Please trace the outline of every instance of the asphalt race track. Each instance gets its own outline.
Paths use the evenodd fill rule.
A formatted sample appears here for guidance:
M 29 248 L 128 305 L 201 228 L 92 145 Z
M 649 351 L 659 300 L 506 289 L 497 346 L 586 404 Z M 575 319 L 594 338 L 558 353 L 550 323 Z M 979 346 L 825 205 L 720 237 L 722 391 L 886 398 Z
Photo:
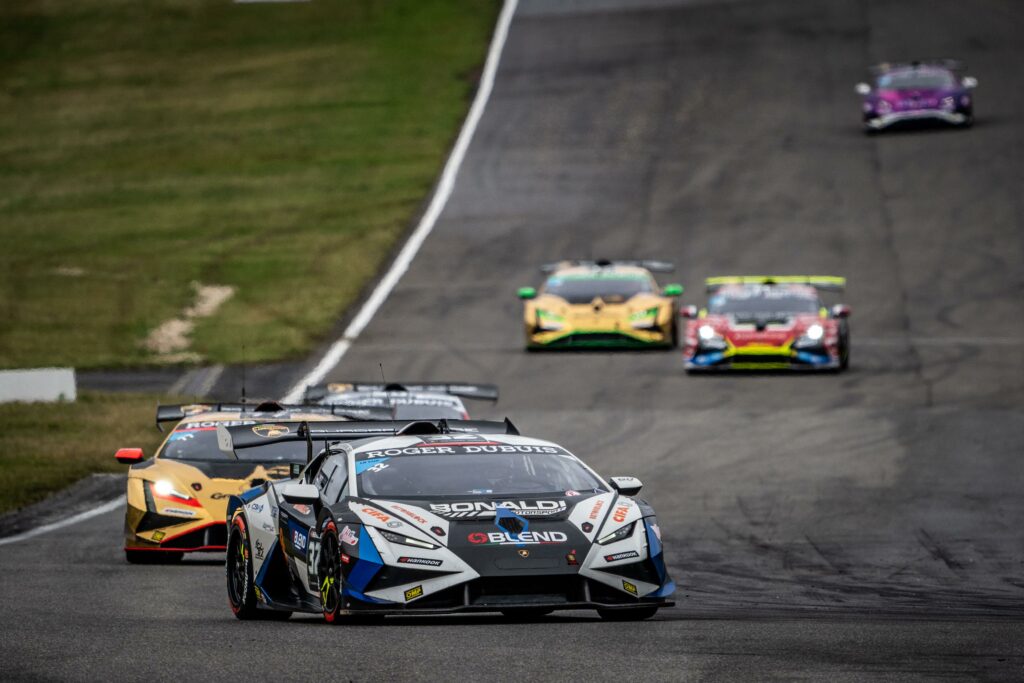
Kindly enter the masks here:
M 381 626 L 330 627 L 313 615 L 282 623 L 238 623 L 227 608 L 222 564 L 198 558 L 173 567 L 132 567 L 122 560 L 120 512 L 0 549 L 4 630 L 1 678 L 122 679 L 475 680 L 885 679 L 928 678 L 1020 679 L 1024 674 L 1024 217 L 1022 2 L 921 0 L 532 1 L 518 7 L 494 91 L 449 205 L 413 266 L 331 378 L 375 378 L 381 361 L 390 379 L 495 381 L 503 400 L 476 413 L 511 416 L 523 431 L 562 442 L 605 475 L 636 474 L 657 509 L 678 591 L 676 607 L 640 624 L 603 623 L 591 612 L 513 625 L 497 617 L 394 619 Z M 688 377 L 679 352 L 525 354 L 515 287 L 539 284 L 538 264 L 561 257 L 657 257 L 675 261 L 688 303 L 702 301 L 702 278 L 718 273 L 846 274 L 852 315 L 852 368 L 847 375 Z M 859 131 L 859 103 L 852 88 L 869 62 L 920 57 L 961 57 L 979 79 L 976 127 L 965 131 L 929 129 L 866 137 Z

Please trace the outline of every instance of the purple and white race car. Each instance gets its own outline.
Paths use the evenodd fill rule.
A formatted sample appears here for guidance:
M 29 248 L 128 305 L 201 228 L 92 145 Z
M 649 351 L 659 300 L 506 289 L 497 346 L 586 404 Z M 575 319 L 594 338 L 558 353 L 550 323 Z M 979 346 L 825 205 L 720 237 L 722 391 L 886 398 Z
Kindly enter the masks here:
M 925 121 L 942 122 L 959 127 L 969 127 L 973 121 L 973 90 L 977 85 L 977 79 L 969 76 L 959 77 L 960 64 L 949 60 L 938 62 L 887 63 L 871 68 L 874 84 L 858 83 L 855 89 L 862 97 L 863 123 L 866 132 L 871 133 L 900 123 Z

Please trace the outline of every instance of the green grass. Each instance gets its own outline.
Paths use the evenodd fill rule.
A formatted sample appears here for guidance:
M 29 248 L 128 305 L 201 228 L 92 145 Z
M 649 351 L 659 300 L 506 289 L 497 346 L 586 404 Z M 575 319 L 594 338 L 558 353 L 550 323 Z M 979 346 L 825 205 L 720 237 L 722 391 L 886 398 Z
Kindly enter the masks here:
M 40 404 L 13 403 L 0 405 L 0 484 L 4 493 L 0 501 L 0 513 L 28 505 L 94 472 L 126 472 L 128 467 L 115 462 L 113 454 L 120 447 L 143 447 L 148 458 L 154 453 L 163 436 L 153 424 L 157 397 L 119 394 L 104 394 L 84 392 L 75 403 Z
M 145 364 L 156 360 L 139 345 L 151 329 L 192 303 L 191 281 L 236 286 L 237 294 L 194 332 L 192 350 L 215 362 L 258 361 L 299 356 L 319 341 L 378 269 L 427 195 L 468 107 L 498 9 L 498 0 L 321 0 L 292 4 L 233 4 L 227 0 L 22 0 L 0 3 L 0 318 L 0 367 L 68 365 L 84 368 Z

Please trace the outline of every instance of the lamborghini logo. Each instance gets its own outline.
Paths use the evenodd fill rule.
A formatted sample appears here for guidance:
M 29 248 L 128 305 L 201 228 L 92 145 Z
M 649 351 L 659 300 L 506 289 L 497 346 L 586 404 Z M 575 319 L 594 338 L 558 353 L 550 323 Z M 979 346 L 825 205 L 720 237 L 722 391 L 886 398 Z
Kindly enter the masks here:
M 252 431 L 258 436 L 266 438 L 273 438 L 283 436 L 291 433 L 291 429 L 288 425 L 274 424 L 261 424 L 253 427 Z

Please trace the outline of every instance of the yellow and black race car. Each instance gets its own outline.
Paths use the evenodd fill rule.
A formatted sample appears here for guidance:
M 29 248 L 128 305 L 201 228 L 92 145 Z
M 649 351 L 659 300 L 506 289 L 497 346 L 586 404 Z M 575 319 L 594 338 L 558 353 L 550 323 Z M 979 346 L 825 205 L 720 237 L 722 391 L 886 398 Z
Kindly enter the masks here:
M 674 270 L 673 264 L 657 261 L 598 261 L 566 261 L 542 266 L 541 271 L 549 274 L 540 290 L 525 286 L 518 290 L 519 299 L 524 300 L 524 321 L 527 349 L 629 348 L 648 347 L 671 348 L 677 344 L 676 297 L 682 294 L 683 288 L 678 284 L 670 284 L 660 289 L 651 272 L 670 272 Z
M 235 453 L 223 452 L 218 445 L 216 426 L 252 425 L 253 429 L 274 436 L 275 422 L 287 420 L 389 419 L 390 412 L 371 409 L 340 409 L 330 406 L 285 406 L 271 401 L 259 404 L 236 403 L 158 406 L 156 419 L 158 427 L 165 422 L 178 422 L 153 457 L 147 461 L 141 448 L 122 448 L 114 455 L 119 462 L 131 465 L 128 473 L 124 547 L 127 560 L 132 563 L 179 561 L 185 552 L 224 551 L 226 544 L 226 509 L 228 498 L 272 479 L 287 478 L 307 460 L 307 448 L 303 444 Z

